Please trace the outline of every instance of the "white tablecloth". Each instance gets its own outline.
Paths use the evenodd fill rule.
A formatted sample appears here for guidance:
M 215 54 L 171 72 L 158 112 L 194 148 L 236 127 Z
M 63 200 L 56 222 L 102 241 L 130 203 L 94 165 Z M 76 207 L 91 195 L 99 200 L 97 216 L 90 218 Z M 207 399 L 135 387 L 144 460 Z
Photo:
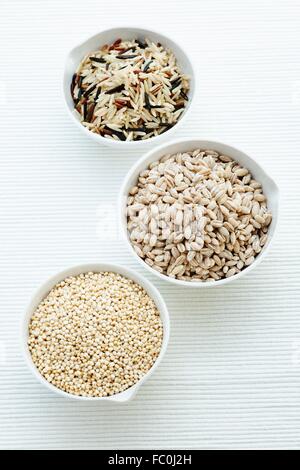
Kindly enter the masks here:
M 0 448 L 138 449 L 143 448 L 193 449 L 210 448 L 300 448 L 300 423 L 299 200 L 300 142 L 299 138 L 300 84 L 300 5 L 298 1 L 236 0 L 133 1 L 61 0 L 1 1 L 0 12 L 1 63 L 0 68 L 0 101 L 1 141 L 0 180 L 1 320 L 0 331 Z M 268 257 L 254 272 L 224 288 L 199 290 L 177 289 L 149 274 L 139 266 L 118 237 L 102 239 L 103 207 L 109 203 L 114 211 L 120 185 L 126 172 L 139 156 L 139 151 L 120 151 L 101 147 L 80 133 L 66 114 L 61 94 L 62 69 L 65 55 L 72 46 L 93 33 L 113 25 L 130 25 L 134 23 L 173 35 L 190 51 L 199 73 L 199 92 L 197 107 L 177 136 L 211 138 L 235 145 L 255 156 L 275 179 L 281 188 L 281 217 L 277 238 Z M 83 262 L 101 260 L 119 262 L 141 272 L 159 288 L 169 307 L 171 319 L 171 340 L 165 360 L 132 402 L 124 405 L 72 402 L 50 393 L 33 378 L 22 360 L 19 344 L 19 324 L 26 304 L 34 289 L 50 275 L 67 266 Z

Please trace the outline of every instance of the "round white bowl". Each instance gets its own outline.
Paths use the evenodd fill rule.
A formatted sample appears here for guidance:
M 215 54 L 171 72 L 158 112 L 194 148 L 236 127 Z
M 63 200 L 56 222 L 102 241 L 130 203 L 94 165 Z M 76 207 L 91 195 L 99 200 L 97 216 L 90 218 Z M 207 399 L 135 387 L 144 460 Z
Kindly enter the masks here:
M 144 148 L 151 143 L 161 143 L 167 140 L 184 121 L 190 111 L 195 92 L 195 72 L 189 57 L 179 44 L 174 40 L 160 33 L 150 30 L 133 27 L 116 27 L 101 32 L 89 38 L 71 50 L 67 57 L 65 64 L 63 82 L 63 93 L 68 112 L 73 121 L 86 135 L 99 143 L 112 147 L 127 148 Z M 80 123 L 80 121 L 74 110 L 74 106 L 70 91 L 70 87 L 73 75 L 84 56 L 90 52 L 97 50 L 101 45 L 108 44 L 121 37 L 123 39 L 141 38 L 140 39 L 147 38 L 155 42 L 159 42 L 164 46 L 172 50 L 182 71 L 190 77 L 190 83 L 189 100 L 182 115 L 176 124 L 170 129 L 158 136 L 152 137 L 146 140 L 136 141 L 119 141 L 103 137 L 90 131 Z
M 119 214 L 121 233 L 129 247 L 136 260 L 146 269 L 162 280 L 167 281 L 175 285 L 179 285 L 192 288 L 202 288 L 215 287 L 227 284 L 242 277 L 256 267 L 262 260 L 269 250 L 276 227 L 278 219 L 279 193 L 278 187 L 273 180 L 253 158 L 241 151 L 231 146 L 215 141 L 191 139 L 180 139 L 153 149 L 140 158 L 136 163 L 129 171 L 125 178 L 120 192 L 119 205 Z M 273 218 L 268 231 L 268 239 L 266 244 L 253 263 L 244 269 L 239 273 L 227 278 L 216 281 L 198 282 L 193 282 L 175 279 L 160 273 L 152 268 L 139 257 L 133 248 L 128 235 L 126 211 L 127 199 L 130 188 L 135 185 L 140 172 L 146 169 L 151 162 L 158 160 L 165 155 L 188 151 L 196 149 L 196 148 L 207 149 L 213 149 L 231 157 L 242 165 L 249 169 L 257 181 L 261 183 L 263 187 L 263 191 L 267 198 L 268 207 L 272 213 Z
M 165 303 L 162 297 L 156 288 L 146 279 L 137 273 L 125 267 L 113 264 L 103 263 L 87 264 L 79 265 L 66 269 L 51 277 L 39 287 L 32 297 L 26 310 L 21 327 L 21 332 L 22 348 L 25 360 L 30 370 L 39 381 L 49 389 L 62 396 L 69 398 L 86 401 L 103 401 L 126 402 L 133 398 L 142 384 L 151 376 L 161 361 L 166 351 L 169 339 L 169 314 Z M 101 272 L 106 271 L 118 273 L 134 281 L 143 287 L 155 303 L 159 311 L 163 326 L 163 338 L 161 350 L 159 355 L 152 367 L 138 382 L 123 392 L 107 397 L 84 397 L 68 393 L 58 388 L 47 381 L 41 374 L 33 362 L 28 346 L 29 323 L 30 319 L 38 305 L 56 284 L 69 276 L 77 276 L 79 273 L 92 272 Z

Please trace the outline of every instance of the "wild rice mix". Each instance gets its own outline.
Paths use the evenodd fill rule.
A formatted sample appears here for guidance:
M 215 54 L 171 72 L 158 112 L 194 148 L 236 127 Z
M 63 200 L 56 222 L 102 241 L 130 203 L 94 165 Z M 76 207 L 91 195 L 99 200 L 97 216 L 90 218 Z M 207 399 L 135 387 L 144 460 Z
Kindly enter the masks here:
M 136 383 L 152 367 L 160 352 L 163 335 L 163 328 L 159 313 L 154 302 L 142 287 L 131 280 L 113 272 L 104 272 L 98 273 L 90 272 L 67 278 L 56 285 L 38 306 L 30 321 L 28 342 L 33 361 L 46 380 L 63 391 L 80 396 L 102 397 L 119 393 Z
M 82 61 L 72 79 L 71 92 L 76 112 L 80 115 L 81 123 L 91 131 L 108 138 L 122 141 L 143 140 L 161 134 L 176 124 L 183 112 L 188 99 L 189 83 L 188 77 L 182 73 L 176 61 L 174 54 L 159 43 L 147 41 L 117 39 L 113 44 L 105 45 L 99 50 L 88 54 Z
M 268 210 L 266 200 L 261 184 L 254 179 L 248 170 L 232 159 L 213 150 L 197 150 L 165 156 L 158 161 L 152 162 L 145 171 L 141 172 L 135 186 L 131 188 L 127 204 L 127 221 L 130 240 L 137 254 L 151 267 L 161 273 L 176 279 L 191 281 L 217 281 L 234 275 L 251 265 L 266 243 L 268 227 L 273 217 Z

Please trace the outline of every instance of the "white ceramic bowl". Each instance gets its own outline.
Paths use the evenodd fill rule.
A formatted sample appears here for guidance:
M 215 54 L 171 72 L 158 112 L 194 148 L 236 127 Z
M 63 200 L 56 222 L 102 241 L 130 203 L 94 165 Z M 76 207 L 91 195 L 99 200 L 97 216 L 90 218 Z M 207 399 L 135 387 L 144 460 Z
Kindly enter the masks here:
M 89 38 L 71 50 L 67 57 L 65 65 L 63 83 L 63 93 L 68 112 L 75 124 L 89 137 L 100 143 L 104 144 L 108 146 L 123 148 L 146 148 L 148 144 L 160 143 L 169 139 L 170 137 L 184 121 L 190 110 L 195 91 L 195 73 L 191 62 L 188 56 L 173 38 L 171 39 L 162 34 L 150 30 L 133 27 L 118 27 L 103 31 Z M 103 137 L 90 131 L 81 124 L 79 119 L 74 110 L 74 106 L 70 91 L 70 87 L 73 75 L 83 57 L 88 53 L 96 50 L 102 45 L 111 43 L 118 38 L 127 39 L 138 38 L 142 39 L 146 38 L 160 43 L 173 51 L 181 68 L 190 78 L 190 83 L 189 100 L 183 113 L 180 119 L 172 128 L 160 135 L 146 140 L 136 141 L 117 141 Z
M 241 151 L 233 147 L 220 142 L 204 140 L 181 139 L 151 150 L 136 162 L 136 163 L 129 171 L 124 181 L 120 192 L 119 205 L 119 215 L 121 231 L 132 253 L 138 262 L 146 269 L 161 279 L 169 282 L 175 285 L 179 285 L 194 288 L 200 288 L 215 287 L 227 284 L 242 277 L 256 267 L 262 260 L 268 252 L 276 227 L 278 219 L 279 191 L 277 186 L 273 180 L 253 158 Z M 192 282 L 175 279 L 160 273 L 152 268 L 139 257 L 133 248 L 128 235 L 126 213 L 126 202 L 130 188 L 135 185 L 140 172 L 146 169 L 151 162 L 158 160 L 164 155 L 193 150 L 197 148 L 206 149 L 214 149 L 217 151 L 229 156 L 250 170 L 256 180 L 263 184 L 263 191 L 267 198 L 268 207 L 272 213 L 273 218 L 268 233 L 268 240 L 262 251 L 251 265 L 244 269 L 239 273 L 228 278 L 222 279 L 218 281 L 198 282 Z
M 137 273 L 125 267 L 113 264 L 103 263 L 89 264 L 78 265 L 64 270 L 53 276 L 41 285 L 38 290 L 34 293 L 26 310 L 21 327 L 21 332 L 22 348 L 25 360 L 30 370 L 37 379 L 49 389 L 64 397 L 86 401 L 106 401 L 125 402 L 131 400 L 142 384 L 150 377 L 161 361 L 166 351 L 169 338 L 169 316 L 167 308 L 163 299 L 157 289 L 146 279 Z M 135 384 L 123 392 L 107 397 L 83 397 L 71 394 L 59 389 L 47 381 L 40 373 L 33 362 L 28 346 L 28 330 L 30 318 L 38 305 L 41 301 L 57 283 L 68 277 L 91 271 L 96 272 L 101 272 L 106 271 L 118 273 L 136 282 L 144 288 L 155 303 L 159 311 L 163 326 L 163 340 L 160 354 L 150 370 Z

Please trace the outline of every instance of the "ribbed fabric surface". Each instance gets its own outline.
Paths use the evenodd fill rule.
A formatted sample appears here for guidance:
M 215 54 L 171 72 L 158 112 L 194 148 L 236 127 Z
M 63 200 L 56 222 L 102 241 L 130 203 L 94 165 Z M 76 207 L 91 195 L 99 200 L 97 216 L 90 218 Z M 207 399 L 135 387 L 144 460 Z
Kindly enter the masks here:
M 151 448 L 185 449 L 244 448 L 300 448 L 300 338 L 299 247 L 300 199 L 299 181 L 300 163 L 299 117 L 300 105 L 300 5 L 298 1 L 255 0 L 243 1 L 199 0 L 141 2 L 132 0 L 111 2 L 67 0 L 23 1 L 1 1 L 0 12 L 0 39 L 1 43 L 0 94 L 1 152 L 0 169 L 0 235 L 1 267 L 0 298 L 0 447 L 13 449 L 68 448 L 98 449 Z M 140 151 L 121 151 L 100 146 L 80 133 L 70 120 L 64 108 L 61 87 L 64 59 L 69 49 L 93 33 L 114 25 L 129 25 L 133 23 L 174 36 L 190 53 L 198 73 L 197 107 L 175 137 L 210 138 L 234 145 L 256 157 L 279 184 L 281 192 L 281 216 L 277 235 L 270 254 L 260 266 L 243 279 L 215 289 L 187 290 L 161 282 L 138 265 L 117 235 L 116 205 L 120 185 L 127 171 L 140 155 Z M 162 364 L 132 402 L 123 405 L 72 402 L 50 393 L 32 377 L 21 357 L 19 326 L 26 304 L 37 286 L 49 276 L 66 267 L 82 262 L 96 262 L 101 260 L 116 262 L 138 270 L 159 288 L 169 308 L 171 320 L 171 337 L 168 351 Z M 109 222 L 112 234 L 105 237 L 103 231 Z

